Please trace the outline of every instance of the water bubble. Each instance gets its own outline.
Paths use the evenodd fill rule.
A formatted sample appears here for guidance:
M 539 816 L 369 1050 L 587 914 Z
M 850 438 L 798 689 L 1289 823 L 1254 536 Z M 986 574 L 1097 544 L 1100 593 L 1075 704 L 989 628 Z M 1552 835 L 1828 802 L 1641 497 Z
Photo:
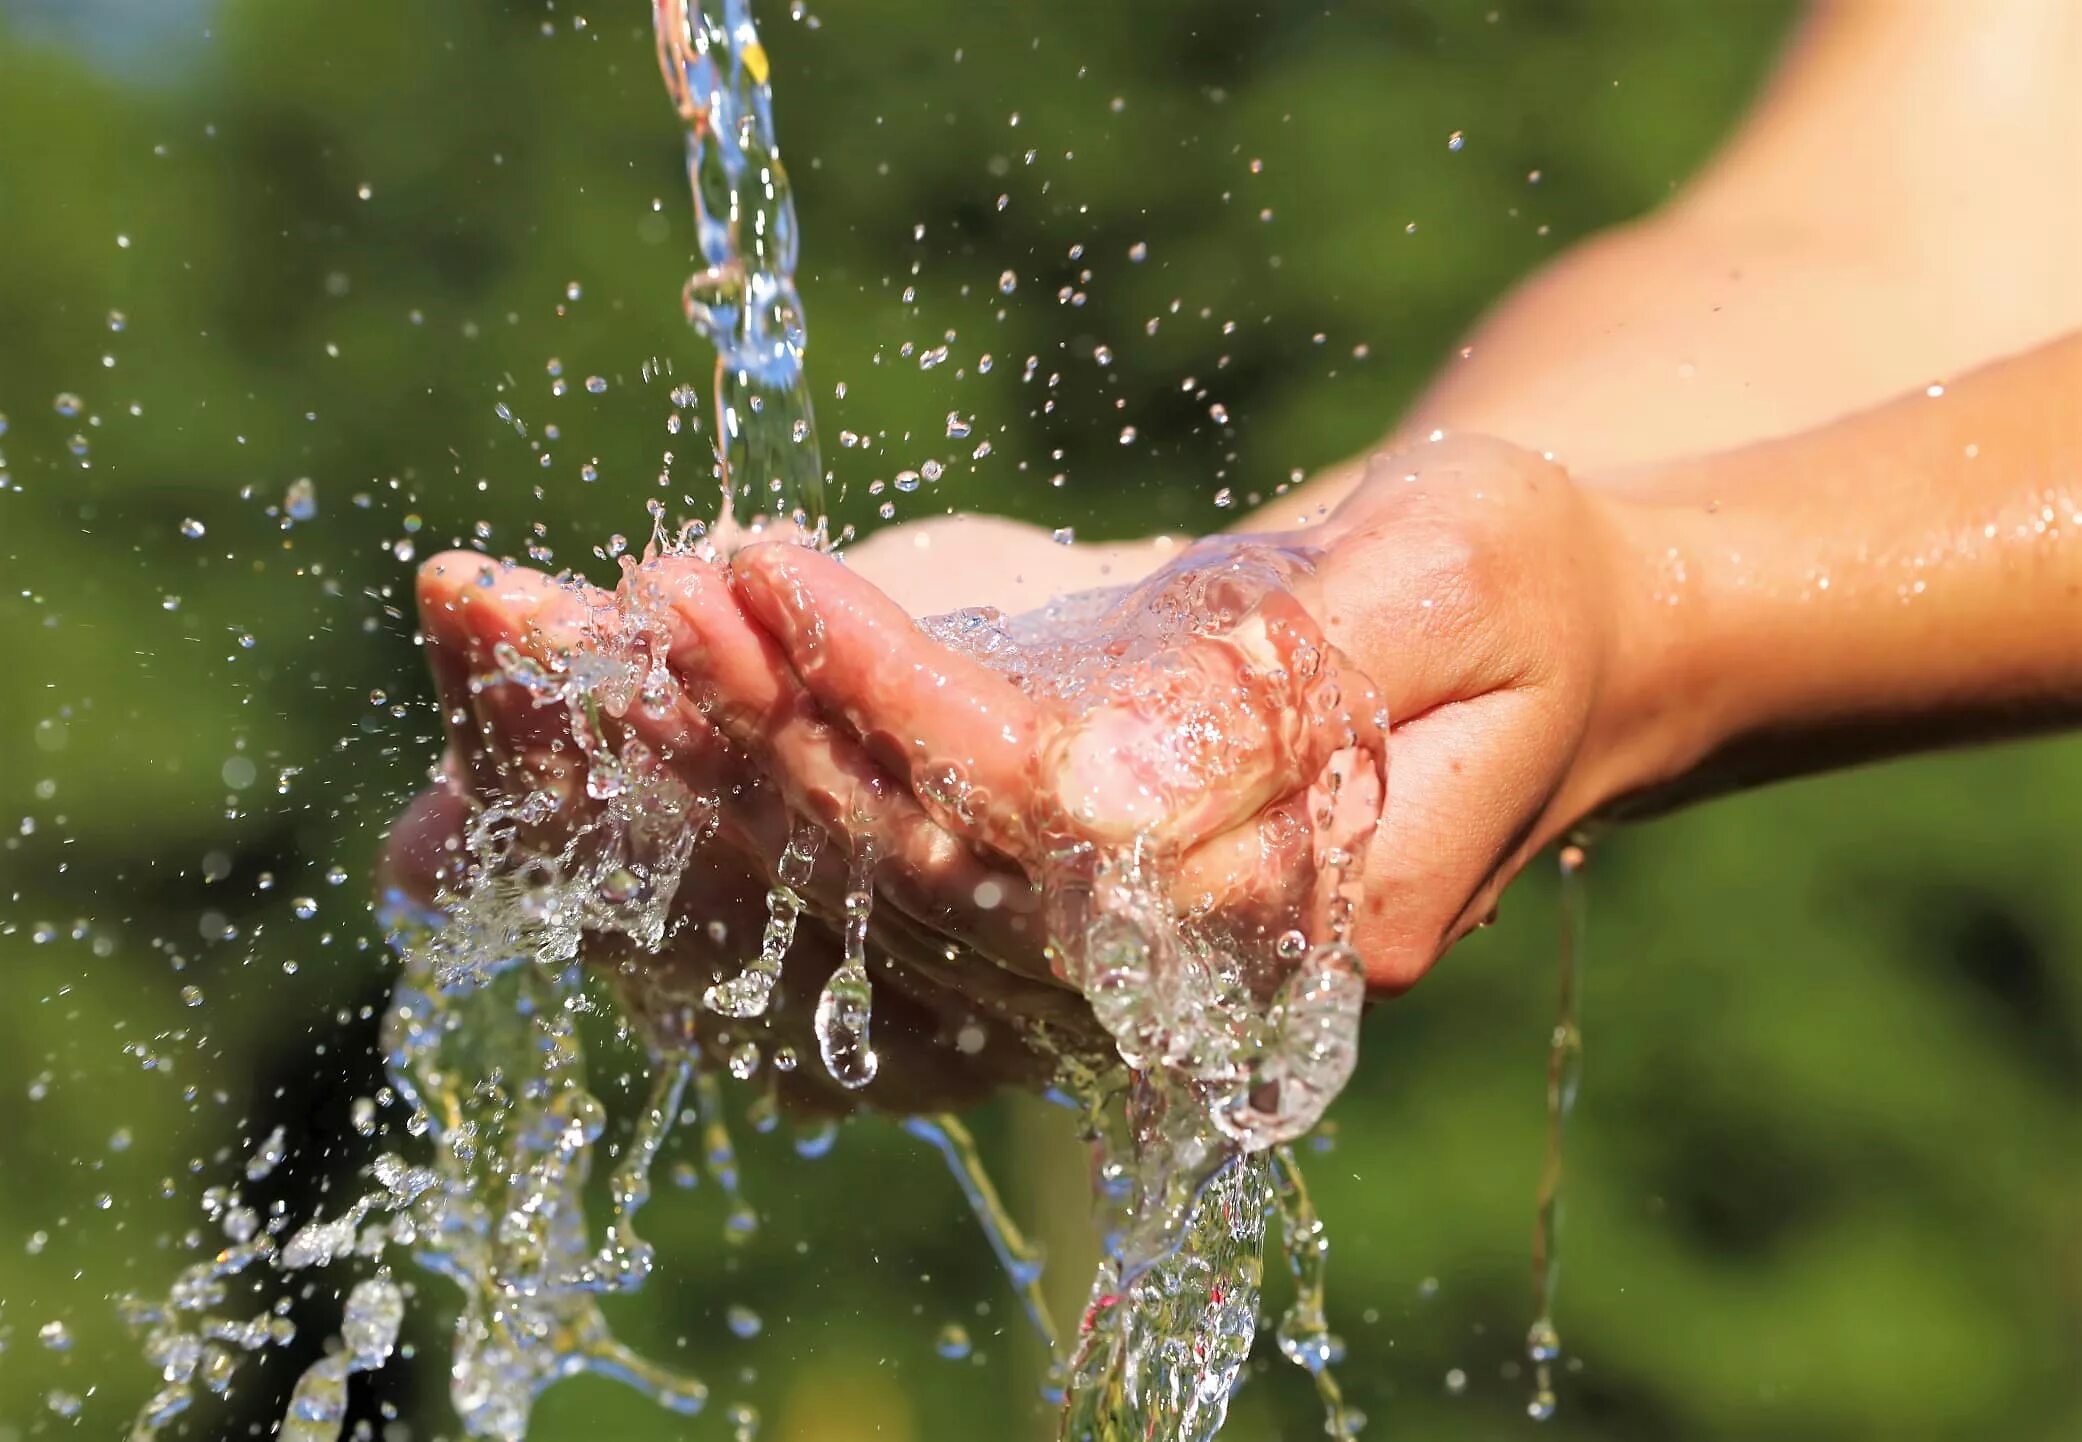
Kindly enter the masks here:
M 78 1395 L 62 1389 L 52 1389 L 45 1396 L 46 1405 L 51 1412 L 61 1417 L 69 1419 L 77 1417 L 83 1408 L 83 1401 Z
M 919 487 L 920 481 L 919 472 L 911 470 L 903 470 L 898 473 L 893 482 L 896 489 L 901 492 L 908 493 L 915 492 Z
M 946 418 L 946 436 L 952 439 L 962 439 L 971 434 L 972 422 L 961 417 L 958 412 L 949 412 Z
M 180 991 L 180 999 L 183 1005 L 191 1008 L 201 1006 L 206 998 L 200 988 L 191 984 L 183 986 Z
M 42 1325 L 38 1330 L 37 1337 L 43 1347 L 54 1352 L 69 1352 L 74 1344 L 74 1339 L 66 1324 L 61 1320 L 53 1320 Z
M 1001 293 L 1009 295 L 1015 291 L 1018 279 L 1014 271 L 1007 269 L 1000 274 L 998 285 Z
M 580 282 L 574 280 L 567 283 L 564 293 L 568 301 L 578 301 L 582 295 L 582 288 Z
M 314 897 L 300 896 L 293 899 L 292 904 L 293 914 L 299 919 L 307 920 L 315 916 L 318 910 L 318 905 Z
M 84 408 L 83 402 L 77 394 L 69 392 L 60 392 L 55 396 L 53 404 L 57 415 L 69 418 L 79 415 Z
M 282 504 L 283 513 L 293 522 L 304 522 L 314 519 L 317 513 L 317 495 L 314 481 L 307 476 L 293 480 L 285 492 Z
M 1460 1396 L 1465 1392 L 1467 1385 L 1467 1375 L 1463 1369 L 1456 1367 L 1447 1371 L 1444 1380 L 1445 1389 L 1449 1395 Z
M 1119 442 L 1123 447 L 1133 444 L 1137 436 L 1136 426 L 1130 425 L 1123 427 L 1119 435 Z
M 728 1067 L 732 1075 L 739 1080 L 749 1079 L 757 1071 L 761 1058 L 760 1048 L 756 1042 L 748 1040 L 731 1051 L 728 1060 Z
M 937 1355 L 948 1360 L 962 1360 L 972 1353 L 973 1344 L 969 1334 L 959 1322 L 950 1322 L 941 1328 L 935 1339 L 934 1346 Z
M 749 1307 L 741 1304 L 734 1304 L 726 1310 L 726 1324 L 731 1332 L 740 1339 L 750 1339 L 758 1335 L 763 1326 L 762 1317 Z
M 1101 344 L 1094 347 L 1092 355 L 1094 362 L 1102 367 L 1111 365 L 1114 359 L 1113 353 L 1108 346 Z
M 1463 131 L 1455 130 L 1448 136 L 1447 145 L 1448 151 L 1457 152 L 1463 149 L 1465 144 L 1465 137 Z
M 592 375 L 587 377 L 584 383 L 587 391 L 593 394 L 602 394 L 608 387 L 608 383 L 605 378 L 598 375 Z
M 920 473 L 925 481 L 929 483 L 937 481 L 945 471 L 941 462 L 936 459 L 929 459 L 921 463 Z

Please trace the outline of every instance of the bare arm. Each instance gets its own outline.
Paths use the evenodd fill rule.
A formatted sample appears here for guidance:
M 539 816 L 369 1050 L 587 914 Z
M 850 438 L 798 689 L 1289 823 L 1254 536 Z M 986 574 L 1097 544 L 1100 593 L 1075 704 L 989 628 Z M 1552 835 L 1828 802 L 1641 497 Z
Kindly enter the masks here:
M 1437 429 L 1493 435 L 1557 457 L 1579 476 L 1794 434 L 2082 328 L 2082 20 L 2072 0 L 1826 0 L 1804 23 L 1764 98 L 1718 157 L 1671 203 L 1642 221 L 1597 236 L 1533 277 L 1496 307 L 1396 429 L 1402 441 Z M 1268 512 L 1274 525 L 1300 524 L 1349 493 L 1361 466 L 1338 468 Z

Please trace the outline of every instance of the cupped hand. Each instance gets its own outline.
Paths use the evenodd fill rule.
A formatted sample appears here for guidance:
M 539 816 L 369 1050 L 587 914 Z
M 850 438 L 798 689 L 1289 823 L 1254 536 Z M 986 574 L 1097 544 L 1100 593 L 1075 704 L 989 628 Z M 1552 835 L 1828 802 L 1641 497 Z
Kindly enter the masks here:
M 1168 904 L 1225 937 L 1224 949 L 1300 955 L 1286 943 L 1339 939 L 1356 897 L 1357 863 L 1380 814 L 1385 715 L 1371 681 L 1332 643 L 1305 602 L 1319 555 L 1308 537 L 1216 538 L 1189 548 L 1136 585 L 1064 598 L 1021 618 L 982 608 L 916 623 L 889 595 L 834 559 L 788 545 L 753 546 L 732 561 L 735 594 L 815 704 L 826 759 L 843 758 L 840 775 L 879 777 L 880 814 L 770 750 L 772 772 L 806 809 L 828 815 L 851 808 L 855 827 L 876 835 L 883 815 L 915 817 L 1050 895 L 1075 894 L 1098 856 L 1169 891 Z M 1027 951 L 992 955 L 1029 970 L 1045 961 L 1077 981 L 1078 957 L 1046 946 L 1068 936 L 1060 915 L 1018 931 Z
M 656 926 L 632 928 L 606 917 L 587 929 L 585 958 L 611 975 L 626 1004 L 662 1045 L 696 1041 L 718 1058 L 756 1040 L 769 1065 L 784 1047 L 800 1060 L 780 1089 L 799 1108 L 834 1111 L 860 1102 L 906 1115 L 968 1104 L 998 1084 L 1046 1085 L 1056 1049 L 1090 1050 L 1093 1024 L 1073 998 L 962 954 L 948 933 L 884 906 L 873 921 L 875 1002 L 871 1040 L 881 1063 L 869 1087 L 850 1093 L 825 1078 L 810 1023 L 820 987 L 844 956 L 837 924 L 856 865 L 843 844 L 822 846 L 800 891 L 807 905 L 770 1006 L 757 1018 L 728 1018 L 700 1005 L 707 988 L 738 973 L 759 950 L 778 861 L 801 826 L 776 788 L 709 719 L 716 706 L 689 683 L 686 634 L 674 608 L 729 594 L 712 563 L 687 555 L 629 564 L 616 593 L 493 562 L 475 553 L 452 553 L 427 563 L 418 583 L 423 630 L 449 740 L 436 780 L 392 827 L 384 879 L 426 902 L 465 883 L 470 828 L 496 806 L 515 817 L 513 842 L 534 855 L 590 860 L 589 846 L 611 842 L 629 852 L 633 876 L 619 883 L 639 905 L 657 893 Z M 943 889 L 975 891 L 989 873 L 954 841 L 921 832 L 901 853 Z M 733 703 L 762 705 L 783 754 L 808 767 L 803 729 L 791 719 L 786 668 L 774 665 L 762 689 L 738 682 Z M 910 890 L 895 864 L 860 863 L 877 889 Z M 617 796 L 630 794 L 635 825 L 614 822 Z
M 1500 442 L 1447 439 L 1374 458 L 1357 490 L 1330 518 L 1295 532 L 1215 538 L 1185 550 L 1138 585 L 1061 603 L 1024 619 L 978 610 L 919 625 L 884 592 L 832 558 L 787 545 L 753 546 L 730 567 L 738 598 L 814 705 L 822 776 L 769 749 L 778 784 L 827 814 L 844 805 L 833 774 L 872 778 L 902 816 L 1036 881 L 1055 858 L 1082 845 L 1152 847 L 1175 858 L 1175 901 L 1200 916 L 1235 912 L 1255 928 L 1297 926 L 1311 942 L 1341 932 L 1356 950 L 1377 993 L 1407 988 L 1454 942 L 1493 913 L 1500 891 L 1533 853 L 1626 787 L 1653 702 L 1626 681 L 1647 628 L 1630 628 L 1617 577 L 1630 561 L 1616 503 L 1576 486 L 1559 466 Z M 1031 969 L 1040 929 L 1027 925 L 990 954 Z

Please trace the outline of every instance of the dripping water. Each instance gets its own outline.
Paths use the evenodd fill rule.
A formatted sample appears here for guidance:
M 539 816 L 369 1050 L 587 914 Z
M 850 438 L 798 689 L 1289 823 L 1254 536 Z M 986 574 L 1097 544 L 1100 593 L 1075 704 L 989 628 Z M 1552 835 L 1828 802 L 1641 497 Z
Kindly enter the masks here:
M 1585 932 L 1585 901 L 1582 871 L 1587 858 L 1586 842 L 1580 837 L 1568 840 L 1559 851 L 1561 928 L 1558 952 L 1558 1006 L 1548 1060 L 1546 1150 L 1538 1194 L 1532 1251 L 1533 1321 L 1527 1335 L 1527 1354 L 1533 1370 L 1535 1390 L 1526 1410 L 1534 1420 L 1546 1420 L 1557 1408 L 1553 1373 L 1562 1343 L 1552 1315 L 1559 1268 L 1558 1245 L 1562 1201 L 1564 1128 L 1581 1080 L 1582 1041 L 1579 1023 L 1579 994 Z

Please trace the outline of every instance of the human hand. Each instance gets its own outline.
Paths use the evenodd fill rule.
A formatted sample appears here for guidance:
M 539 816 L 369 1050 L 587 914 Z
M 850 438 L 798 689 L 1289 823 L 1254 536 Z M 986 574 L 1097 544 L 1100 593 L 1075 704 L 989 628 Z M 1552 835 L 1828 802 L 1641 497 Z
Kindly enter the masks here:
M 1175 897 L 1191 910 L 1292 922 L 1320 941 L 1349 904 L 1349 938 L 1377 992 L 1407 988 L 1455 941 L 1492 914 L 1501 889 L 1539 848 L 1627 787 L 1651 729 L 1636 724 L 1655 705 L 1629 677 L 1653 633 L 1619 574 L 1632 564 L 1615 501 L 1576 487 L 1559 467 L 1499 442 L 1448 440 L 1375 459 L 1359 489 L 1322 525 L 1271 536 L 1221 538 L 1186 551 L 1138 587 L 1024 623 L 979 614 L 920 630 L 889 598 L 832 560 L 793 547 L 752 547 L 731 568 L 743 606 L 778 643 L 856 771 L 898 777 L 919 810 L 942 831 L 1036 876 L 1067 840 L 1121 845 L 1143 835 L 1180 856 Z M 1383 800 L 1377 766 L 1384 712 L 1393 719 L 1393 771 Z M 784 787 L 809 780 L 782 761 L 774 768 Z M 1013 965 L 1032 966 L 1032 954 L 993 952 Z
M 503 810 L 501 846 L 590 878 L 584 957 L 612 978 L 625 1003 L 658 1045 L 696 1043 L 717 1059 L 755 1041 L 769 1065 L 792 1054 L 803 1064 L 779 1077 L 781 1095 L 798 1108 L 827 1111 L 864 1103 L 905 1115 L 966 1105 L 998 1084 L 1046 1085 L 1056 1049 L 1088 1049 L 1091 1025 L 1071 999 L 973 960 L 957 965 L 945 939 L 884 909 L 874 928 L 878 965 L 871 1042 L 881 1063 L 864 1091 L 847 1092 L 826 1078 L 809 1022 L 821 987 L 845 955 L 838 930 L 850 865 L 828 847 L 796 882 L 806 906 L 777 988 L 759 1015 L 730 1017 L 701 1004 L 705 990 L 739 974 L 761 947 L 776 864 L 798 828 L 774 790 L 712 726 L 669 666 L 670 597 L 712 565 L 687 555 L 628 565 L 619 593 L 560 582 L 464 552 L 430 561 L 420 575 L 420 604 L 450 742 L 436 781 L 392 828 L 385 879 L 424 901 L 463 884 L 473 856 L 464 839 L 495 807 Z M 947 867 L 957 874 L 972 864 L 949 847 Z

